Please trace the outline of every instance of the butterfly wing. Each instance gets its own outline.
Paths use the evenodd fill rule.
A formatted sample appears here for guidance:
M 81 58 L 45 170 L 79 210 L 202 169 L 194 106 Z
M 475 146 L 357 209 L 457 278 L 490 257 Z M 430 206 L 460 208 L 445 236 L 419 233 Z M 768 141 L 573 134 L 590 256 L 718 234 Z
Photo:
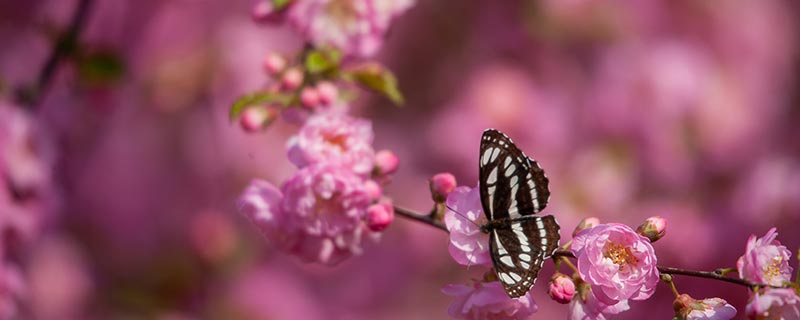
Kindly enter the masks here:
M 534 216 L 528 216 L 519 220 L 512 222 L 507 226 L 490 230 L 490 251 L 496 273 L 506 292 L 511 298 L 516 298 L 526 294 L 535 281 L 544 261 L 559 247 L 559 226 L 552 215 L 542 217 Z
M 494 129 L 487 129 L 483 134 L 480 147 L 479 178 L 479 185 L 483 209 L 489 220 L 508 218 L 516 219 L 522 216 L 535 214 L 544 209 L 547 204 L 550 194 L 548 186 L 549 181 L 538 163 L 527 156 L 504 134 Z

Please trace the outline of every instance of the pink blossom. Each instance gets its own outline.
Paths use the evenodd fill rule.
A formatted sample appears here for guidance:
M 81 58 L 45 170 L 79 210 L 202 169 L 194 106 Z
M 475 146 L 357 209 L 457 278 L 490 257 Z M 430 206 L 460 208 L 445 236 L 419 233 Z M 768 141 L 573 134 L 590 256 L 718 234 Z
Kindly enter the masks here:
M 598 299 L 590 288 L 586 287 L 584 283 L 584 290 L 587 290 L 582 294 L 577 294 L 570 304 L 567 315 L 567 319 L 572 320 L 605 320 L 607 315 L 612 315 L 621 313 L 625 311 L 629 310 L 628 300 L 623 300 L 611 305 L 605 304 Z
M 429 185 L 431 192 L 433 200 L 438 203 L 442 203 L 447 199 L 449 194 L 457 187 L 456 178 L 450 173 L 436 173 L 429 181 Z
M 338 90 L 336 86 L 332 83 L 328 81 L 322 81 L 317 84 L 316 88 L 319 93 L 320 103 L 325 104 L 332 104 L 337 100 L 338 96 Z
M 290 139 L 288 143 L 289 160 L 300 168 L 315 163 L 324 162 L 344 166 L 359 174 L 367 175 L 372 171 L 373 167 L 374 152 L 372 146 L 373 136 L 372 127 L 369 121 L 350 117 L 344 114 L 334 113 L 318 113 L 309 118 L 296 136 Z
M 378 174 L 382 175 L 386 175 L 394 173 L 398 169 L 399 165 L 399 160 L 396 154 L 389 150 L 380 150 L 375 155 L 375 169 Z
M 763 293 L 757 292 L 751 299 L 746 308 L 746 314 L 749 319 L 765 319 L 795 320 L 800 319 L 800 299 L 794 289 L 786 288 L 772 289 L 768 288 Z
M 559 303 L 566 304 L 570 302 L 573 298 L 575 294 L 575 285 L 571 278 L 563 274 L 557 273 L 559 274 L 554 275 L 549 284 L 548 293 L 553 300 Z
M 771 285 L 780 286 L 785 281 L 790 281 L 792 269 L 789 265 L 789 261 L 792 253 L 776 239 L 777 235 L 776 228 L 772 227 L 763 238 L 757 238 L 754 234 L 748 239 L 745 254 L 740 257 L 737 262 L 740 277 L 747 280 Z
M 445 224 L 449 232 L 450 241 L 449 246 L 449 251 L 451 256 L 457 263 L 468 266 L 473 265 L 491 265 L 491 260 L 488 245 L 488 235 L 480 231 L 480 226 L 487 222 L 482 208 L 479 189 L 462 186 L 451 192 L 447 198 L 447 206 L 450 208 L 445 212 L 444 219 Z
M 241 115 L 240 120 L 240 124 L 242 128 L 247 132 L 253 133 L 263 129 L 267 121 L 268 116 L 267 112 L 264 108 L 256 107 L 251 107 L 244 110 Z
M 459 319 L 527 319 L 538 310 L 538 307 L 529 293 L 517 299 L 512 299 L 508 297 L 500 283 L 496 281 L 487 283 L 477 282 L 472 286 L 457 284 L 446 285 L 442 290 L 444 294 L 454 297 L 454 301 L 450 305 L 448 309 L 448 314 L 453 317 Z
M 384 35 L 389 27 L 391 20 L 405 11 L 413 4 L 413 0 L 297 0 L 289 10 L 289 18 L 293 25 L 302 32 L 305 37 L 318 47 L 327 46 L 335 47 L 349 56 L 367 57 L 375 54 L 382 44 Z
M 303 83 L 304 77 L 303 71 L 296 67 L 294 67 L 286 70 L 282 76 L 281 81 L 281 87 L 286 90 L 294 90 L 300 87 L 301 84 Z
M 318 92 L 316 88 L 310 87 L 306 87 L 301 90 L 300 97 L 300 102 L 305 106 L 309 108 L 313 108 L 317 106 L 320 102 L 320 97 Z
M 294 176 L 284 183 L 281 191 L 265 181 L 254 180 L 239 199 L 239 209 L 253 221 L 266 237 L 280 248 L 298 256 L 307 261 L 319 262 L 325 264 L 335 264 L 352 255 L 361 253 L 362 237 L 367 230 L 363 222 L 371 200 L 362 178 L 346 168 L 322 164 L 302 168 Z
M 275 75 L 283 71 L 287 64 L 286 58 L 278 54 L 273 52 L 265 56 L 263 63 L 263 68 L 266 73 L 270 75 Z
M 702 300 L 698 300 L 694 299 L 687 294 L 682 294 L 674 301 L 674 306 L 676 313 L 676 319 L 685 320 L 725 320 L 732 319 L 736 314 L 736 309 L 724 300 L 719 298 L 709 298 Z
M 611 223 L 599 225 L 593 228 L 581 231 L 573 240 L 572 251 L 577 258 L 577 265 L 581 278 L 591 285 L 593 291 L 598 299 L 605 304 L 612 305 L 620 301 L 629 299 L 636 300 L 643 300 L 649 298 L 653 293 L 659 280 L 659 275 L 656 265 L 657 259 L 653 248 L 648 239 L 638 234 L 631 228 L 622 224 Z
M 383 201 L 372 205 L 367 209 L 366 216 L 366 221 L 368 226 L 370 230 L 378 232 L 383 230 L 387 227 L 393 222 L 394 216 L 394 208 L 390 202 Z

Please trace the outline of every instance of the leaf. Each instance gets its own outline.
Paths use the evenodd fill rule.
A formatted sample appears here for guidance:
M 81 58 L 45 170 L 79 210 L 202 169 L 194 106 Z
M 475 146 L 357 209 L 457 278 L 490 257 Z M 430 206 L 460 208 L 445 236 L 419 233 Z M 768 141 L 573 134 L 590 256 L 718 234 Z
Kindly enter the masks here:
M 291 102 L 291 96 L 283 94 L 268 92 L 257 92 L 241 96 L 232 104 L 229 114 L 230 120 L 235 120 L 244 110 L 246 108 L 250 106 L 271 103 L 276 103 L 283 106 L 288 106 Z
M 121 58 L 116 53 L 109 51 L 99 51 L 86 54 L 78 60 L 78 73 L 81 80 L 90 85 L 100 85 L 113 83 L 119 81 L 125 73 L 125 65 Z
M 281 10 L 287 7 L 291 2 L 291 0 L 272 0 L 272 4 L 274 9 L 277 10 Z
M 400 106 L 404 103 L 404 98 L 398 87 L 397 79 L 392 72 L 381 65 L 377 63 L 368 63 L 349 70 L 347 77 L 364 87 L 370 90 L 374 91 L 383 95 L 392 101 L 395 105 Z
M 342 57 L 340 51 L 329 49 L 327 50 L 311 50 L 306 56 L 305 65 L 308 72 L 314 74 L 319 74 L 334 70 L 338 67 Z

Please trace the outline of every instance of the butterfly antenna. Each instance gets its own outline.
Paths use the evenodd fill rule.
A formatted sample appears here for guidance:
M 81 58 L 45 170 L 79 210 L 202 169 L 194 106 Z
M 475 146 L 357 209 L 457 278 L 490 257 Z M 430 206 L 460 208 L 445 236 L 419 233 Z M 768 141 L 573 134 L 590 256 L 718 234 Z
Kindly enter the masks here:
M 466 220 L 471 222 L 473 224 L 479 228 L 483 227 L 471 219 L 464 215 L 459 212 L 451 207 L 449 205 L 445 204 L 446 208 L 451 211 L 452 211 Z

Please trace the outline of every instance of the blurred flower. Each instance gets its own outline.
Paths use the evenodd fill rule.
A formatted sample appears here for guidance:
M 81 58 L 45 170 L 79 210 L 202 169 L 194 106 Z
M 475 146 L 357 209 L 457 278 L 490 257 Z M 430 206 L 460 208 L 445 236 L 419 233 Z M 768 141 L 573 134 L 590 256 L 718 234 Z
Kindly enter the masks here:
M 555 301 L 562 304 L 566 304 L 570 302 L 573 298 L 575 294 L 575 285 L 571 278 L 563 274 L 557 273 L 552 278 L 549 285 L 548 292 L 549 296 Z
M 263 62 L 263 68 L 266 73 L 270 75 L 276 75 L 283 71 L 287 64 L 286 58 L 278 54 L 273 52 L 266 55 Z
M 589 217 L 587 218 L 583 218 L 576 227 L 573 232 L 572 235 L 574 237 L 581 231 L 583 230 L 590 229 L 600 224 L 600 220 L 598 218 L 594 217 Z
M 399 165 L 399 160 L 396 154 L 389 150 L 380 150 L 375 155 L 375 169 L 379 175 L 386 175 L 394 173 L 397 169 Z
M 401 14 L 413 5 L 414 0 L 298 0 L 289 9 L 289 18 L 293 25 L 302 32 L 305 37 L 318 47 L 333 46 L 349 56 L 367 57 L 375 54 L 382 45 L 383 39 L 392 19 Z
M 338 95 L 338 90 L 336 86 L 332 83 L 328 81 L 322 81 L 317 84 L 316 88 L 319 93 L 320 103 L 327 105 L 336 102 Z
M 93 277 L 82 248 L 68 238 L 51 236 L 46 238 L 33 249 L 27 272 L 29 283 L 28 295 L 30 299 L 30 309 L 33 313 L 35 319 L 78 319 L 85 318 L 84 310 L 91 298 Z
M 312 108 L 316 107 L 320 102 L 320 97 L 318 92 L 315 88 L 311 87 L 306 87 L 301 90 L 300 97 L 300 101 L 304 107 Z
M 768 320 L 766 319 L 795 320 L 800 319 L 800 299 L 794 289 L 788 288 L 781 288 L 777 289 L 767 288 L 763 293 L 757 292 L 752 296 L 750 301 L 746 307 L 746 314 L 748 318 L 762 320 L 760 319 Z
M 745 254 L 740 257 L 737 262 L 740 277 L 747 280 L 777 286 L 782 285 L 784 281 L 790 281 L 792 269 L 789 265 L 789 261 L 792 253 L 776 239 L 777 235 L 776 228 L 772 227 L 763 238 L 757 238 L 754 234 L 748 239 Z
M 373 180 L 367 180 L 365 183 L 365 189 L 370 198 L 374 200 L 379 200 L 382 195 L 382 187 L 378 183 Z
M 648 298 L 652 295 L 659 280 L 659 275 L 656 266 L 657 259 L 653 248 L 648 239 L 638 234 L 628 226 L 614 223 L 601 224 L 591 229 L 581 231 L 573 240 L 572 251 L 577 258 L 577 265 L 581 278 L 592 286 L 592 290 L 597 298 L 605 304 L 612 305 L 620 301 L 629 299 L 636 300 L 643 300 Z
M 736 309 L 724 300 L 719 298 L 709 298 L 697 301 L 686 294 L 682 294 L 674 301 L 674 306 L 676 313 L 676 319 L 681 320 L 699 320 L 703 319 L 712 320 L 725 320 L 732 319 L 736 314 Z
M 366 230 L 363 221 L 371 201 L 363 179 L 348 169 L 327 164 L 318 164 L 302 168 L 295 175 L 283 184 L 282 192 L 267 182 L 256 180 L 246 189 L 239 202 L 240 211 L 249 217 L 269 239 L 285 250 L 300 257 L 304 260 L 329 264 L 335 264 L 354 254 L 360 254 L 362 238 Z
M 445 202 L 450 194 L 457 187 L 456 178 L 450 173 L 444 172 L 446 173 L 439 173 L 430 178 L 429 182 L 429 186 L 434 202 L 439 203 Z
M 610 305 L 602 302 L 596 297 L 591 287 L 584 283 L 578 286 L 578 293 L 569 306 L 567 315 L 567 319 L 572 320 L 605 320 L 607 315 L 614 315 L 626 311 L 630 308 L 628 304 L 628 300 L 623 300 Z
M 667 220 L 660 216 L 648 217 L 637 229 L 636 232 L 645 237 L 649 239 L 651 243 L 656 241 L 663 237 L 666 232 Z
M 447 198 L 447 210 L 444 216 L 444 221 L 449 233 L 450 242 L 449 247 L 450 254 L 457 263 L 464 265 L 491 265 L 491 260 L 488 245 L 489 238 L 487 234 L 481 232 L 480 228 L 486 221 L 482 208 L 479 189 L 462 186 L 451 192 Z
M 457 284 L 446 285 L 442 290 L 444 294 L 454 297 L 455 300 L 451 303 L 448 309 L 449 316 L 459 319 L 473 319 L 477 320 L 484 319 L 525 319 L 529 317 L 539 309 L 531 296 L 531 292 L 519 298 L 515 299 L 509 298 L 499 281 L 485 283 L 481 282 L 477 282 L 472 286 Z
M 319 113 L 310 117 L 297 135 L 288 141 L 288 153 L 290 161 L 301 168 L 308 165 L 321 162 L 346 166 L 356 173 L 365 175 L 370 173 L 373 168 L 374 151 L 372 147 L 373 135 L 371 123 L 366 120 L 350 117 L 344 114 L 332 113 Z
M 372 205 L 367 209 L 366 215 L 366 219 L 368 227 L 372 231 L 378 232 L 383 230 L 387 227 L 393 222 L 394 216 L 394 209 L 391 203 L 387 201 L 383 201 Z
M 252 133 L 257 132 L 265 128 L 277 118 L 279 112 L 273 107 L 247 107 L 242 113 L 240 119 L 240 126 L 247 132 Z
M 304 77 L 303 71 L 297 67 L 292 67 L 285 71 L 281 78 L 281 87 L 285 90 L 289 91 L 297 89 L 303 83 Z

